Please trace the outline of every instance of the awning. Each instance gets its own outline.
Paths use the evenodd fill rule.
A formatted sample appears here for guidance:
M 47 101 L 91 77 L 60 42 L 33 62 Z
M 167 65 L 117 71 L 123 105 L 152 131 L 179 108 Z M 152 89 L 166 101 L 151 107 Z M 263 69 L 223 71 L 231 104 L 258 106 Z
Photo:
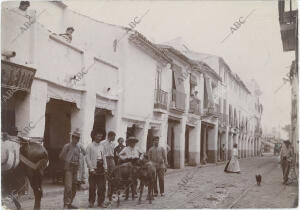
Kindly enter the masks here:
M 48 100 L 50 100 L 50 98 L 61 100 L 73 103 L 75 103 L 78 109 L 80 109 L 81 105 L 81 91 L 79 91 L 63 87 L 58 86 L 56 85 L 48 84 L 48 88 L 47 93 Z
M 113 113 L 111 114 L 114 115 L 114 112 L 116 108 L 116 101 L 102 97 L 101 97 L 98 95 L 97 94 L 96 101 L 96 108 L 99 108 L 109 110 Z
M 12 89 L 20 90 L 28 92 L 30 92 L 31 86 L 35 75 L 36 69 L 13 63 L 7 61 L 1 60 L 2 67 L 1 70 L 1 87 Z

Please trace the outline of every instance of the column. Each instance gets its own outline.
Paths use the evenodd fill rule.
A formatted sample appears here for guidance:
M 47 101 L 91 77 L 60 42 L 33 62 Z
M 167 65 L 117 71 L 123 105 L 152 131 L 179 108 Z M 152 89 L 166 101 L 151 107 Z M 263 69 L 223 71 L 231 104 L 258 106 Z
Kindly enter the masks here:
M 167 146 L 168 130 L 168 116 L 169 115 L 165 114 L 163 116 L 163 121 L 161 125 L 161 130 L 160 137 L 161 141 L 160 142 L 160 146 L 164 147 L 167 152 Z
M 199 89 L 199 93 L 198 93 L 200 97 L 201 101 L 201 105 L 200 109 L 202 113 L 203 110 L 204 104 L 204 99 L 203 101 L 204 97 L 204 77 L 202 73 L 200 75 Z
M 82 102 L 80 110 L 76 110 L 72 111 L 71 118 L 71 131 L 77 128 L 79 128 L 81 133 L 81 137 L 80 141 L 85 147 L 92 141 L 90 135 L 91 132 L 93 128 L 94 122 L 94 118 L 96 102 L 96 94 L 94 90 L 90 89 L 86 91 L 88 92 L 83 93 L 82 100 Z
M 186 121 L 186 117 L 184 116 L 180 121 L 180 123 L 179 124 L 174 126 L 174 144 L 175 142 L 174 149 L 174 168 L 183 168 L 184 166 L 184 160 L 185 142 L 185 137 Z
M 217 161 L 217 151 L 218 133 L 218 121 L 214 126 L 214 127 L 209 130 L 208 133 L 208 162 L 211 163 L 216 163 Z
M 16 127 L 21 131 L 23 135 L 30 137 L 37 137 L 43 139 L 44 135 L 45 125 L 45 118 L 47 99 L 47 83 L 39 80 L 33 80 L 31 91 L 24 99 L 17 102 L 15 112 L 16 110 Z
M 228 152 L 228 159 L 232 158 L 231 157 L 233 146 L 233 133 L 230 133 L 229 136 Z
M 244 133 L 242 136 L 242 155 L 244 159 L 246 156 L 246 150 L 245 149 L 246 145 L 246 141 Z
M 146 121 L 143 128 L 140 132 L 136 134 L 138 136 L 136 136 L 139 140 L 138 146 L 142 151 L 146 152 L 147 146 L 147 140 L 148 132 L 150 128 L 149 123 L 149 121 Z M 161 142 L 161 137 L 160 140 Z M 160 136 L 159 134 L 158 136 Z
M 190 130 L 189 141 L 189 165 L 195 166 L 199 164 L 200 164 L 200 159 L 201 139 L 201 120 L 199 120 L 194 128 Z
M 229 129 L 227 125 L 225 133 L 223 133 L 222 138 L 222 144 L 225 144 L 225 152 L 224 150 L 225 154 L 225 160 L 228 160 L 228 140 L 229 136 L 228 138 L 229 134 Z

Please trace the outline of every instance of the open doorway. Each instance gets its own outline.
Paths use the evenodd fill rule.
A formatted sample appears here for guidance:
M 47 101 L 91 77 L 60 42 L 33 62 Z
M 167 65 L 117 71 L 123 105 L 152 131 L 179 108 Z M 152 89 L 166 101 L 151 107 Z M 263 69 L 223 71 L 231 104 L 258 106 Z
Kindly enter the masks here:
M 189 161 L 189 128 L 190 127 L 186 126 L 185 135 L 185 165 L 188 165 Z
M 147 151 L 152 147 L 153 143 L 152 144 L 153 140 L 153 136 L 154 137 L 153 133 L 153 129 L 148 129 L 147 140 L 146 151 Z
M 63 161 L 59 159 L 59 155 L 64 145 L 70 142 L 71 120 L 71 116 L 72 110 L 76 108 L 75 104 L 60 100 L 52 99 L 47 103 L 46 107 L 44 139 L 44 144 L 49 156 L 49 165 L 47 173 L 45 173 L 45 176 L 51 177 L 53 183 L 57 183 L 63 180 L 63 166 L 64 165 Z
M 169 150 L 167 153 L 167 157 L 168 165 L 171 167 L 169 168 L 174 168 L 174 159 L 175 143 L 175 123 L 177 123 L 169 119 L 168 124 L 168 130 L 167 139 L 167 143 Z
M 94 117 L 94 121 L 93 130 L 95 131 L 99 131 L 103 133 L 104 135 L 103 140 L 105 139 L 106 135 L 106 128 L 107 118 L 111 115 L 111 111 L 109 110 L 98 108 L 96 108 L 95 111 Z

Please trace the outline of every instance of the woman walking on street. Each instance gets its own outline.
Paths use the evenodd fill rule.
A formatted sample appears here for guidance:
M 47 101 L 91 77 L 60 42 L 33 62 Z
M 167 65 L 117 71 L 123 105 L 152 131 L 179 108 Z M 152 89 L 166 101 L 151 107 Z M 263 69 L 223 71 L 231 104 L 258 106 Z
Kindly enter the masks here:
M 225 168 L 224 171 L 228 173 L 240 173 L 240 170 L 238 158 L 238 153 L 237 144 L 235 143 L 233 147 L 234 147 L 233 149 L 232 156 L 228 163 L 227 163 Z

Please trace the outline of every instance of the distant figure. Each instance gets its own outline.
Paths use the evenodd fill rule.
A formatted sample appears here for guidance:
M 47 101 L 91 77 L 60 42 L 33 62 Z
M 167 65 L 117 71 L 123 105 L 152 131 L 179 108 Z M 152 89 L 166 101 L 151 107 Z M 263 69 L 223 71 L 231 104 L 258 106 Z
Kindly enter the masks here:
M 226 165 L 225 169 L 224 170 L 225 172 L 232 173 L 240 173 L 240 170 L 238 158 L 238 153 L 237 144 L 235 143 L 233 147 L 232 156 L 231 158 Z
M 119 154 L 124 148 L 125 147 L 123 143 L 124 143 L 124 139 L 121 137 L 119 138 L 118 139 L 118 145 L 114 150 L 114 152 L 115 164 L 118 165 L 119 159 L 119 157 L 120 159 Z
M 167 143 L 166 151 L 167 149 L 167 158 L 168 164 L 170 167 L 171 163 L 171 148 Z
M 258 186 L 260 186 L 262 180 L 262 176 L 259 174 L 257 174 L 256 177 L 256 181 Z
M 224 161 L 226 160 L 225 145 L 225 144 L 223 144 L 221 150 L 221 160 Z
M 72 33 L 74 32 L 74 28 L 73 27 L 69 27 L 66 29 L 66 33 L 62 34 L 59 34 L 59 36 L 63 37 L 67 42 L 71 43 L 72 39 Z
M 289 140 L 286 140 L 282 146 L 280 153 L 280 157 L 282 170 L 283 174 L 283 184 L 287 185 L 289 173 L 291 165 L 293 155 L 292 152 L 291 146 Z

